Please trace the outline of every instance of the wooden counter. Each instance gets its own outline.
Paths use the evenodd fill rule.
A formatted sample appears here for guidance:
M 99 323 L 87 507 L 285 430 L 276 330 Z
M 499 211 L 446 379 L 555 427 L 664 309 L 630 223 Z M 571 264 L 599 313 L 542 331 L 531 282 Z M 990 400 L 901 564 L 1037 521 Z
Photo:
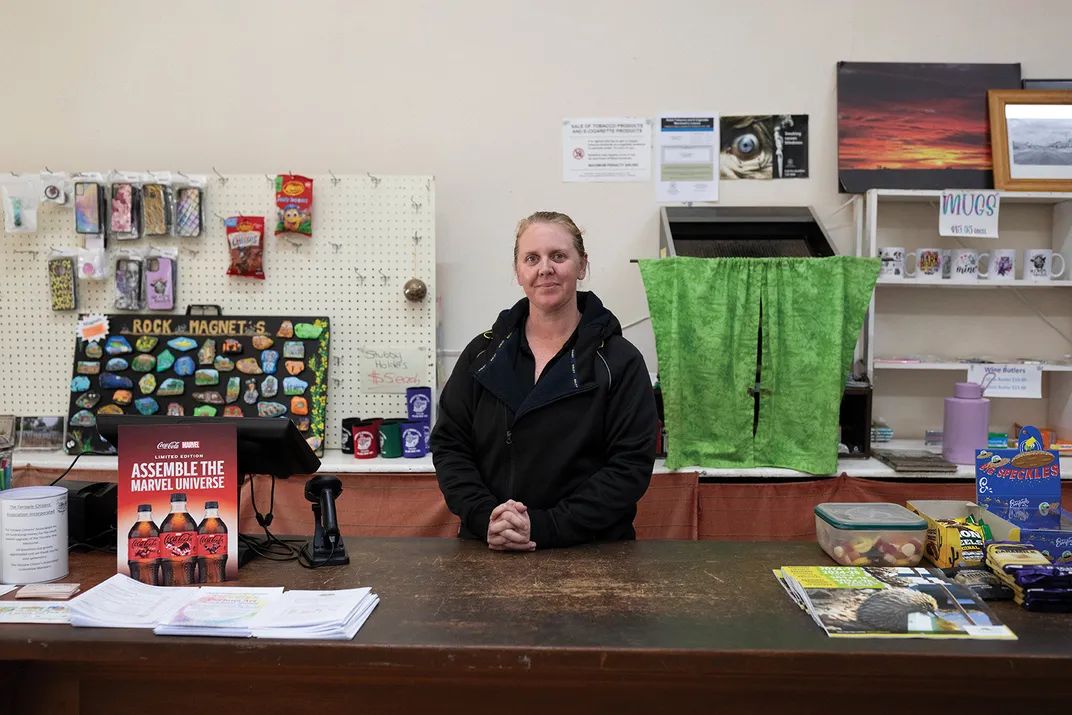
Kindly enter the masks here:
M 914 711 L 951 704 L 983 712 L 1048 705 L 1072 673 L 1072 616 L 1031 614 L 1007 603 L 993 608 L 1020 638 L 1011 642 L 830 639 L 785 595 L 770 572 L 775 566 L 829 563 L 816 544 L 679 541 L 628 542 L 522 554 L 493 553 L 480 544 L 452 539 L 347 539 L 352 565 L 314 571 L 258 559 L 240 571 L 241 585 L 284 585 L 290 588 L 341 588 L 371 585 L 383 600 L 354 641 L 342 643 L 159 637 L 147 631 L 11 625 L 0 627 L 0 694 L 0 713 L 80 713 L 110 715 L 153 712 L 274 713 L 384 712 L 547 713 L 833 712 L 849 707 L 873 712 Z M 114 573 L 114 555 L 73 555 L 71 579 L 90 587 Z

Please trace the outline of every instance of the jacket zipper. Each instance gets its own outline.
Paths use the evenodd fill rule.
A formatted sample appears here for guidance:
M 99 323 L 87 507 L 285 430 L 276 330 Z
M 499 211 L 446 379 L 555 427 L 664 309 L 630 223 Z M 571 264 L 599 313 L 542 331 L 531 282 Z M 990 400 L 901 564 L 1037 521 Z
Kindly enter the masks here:
M 512 433 L 512 426 L 509 417 L 509 412 L 507 406 L 503 403 L 504 418 L 506 422 L 505 441 L 507 446 L 508 474 L 507 496 L 511 499 L 514 497 L 515 475 L 515 468 Z

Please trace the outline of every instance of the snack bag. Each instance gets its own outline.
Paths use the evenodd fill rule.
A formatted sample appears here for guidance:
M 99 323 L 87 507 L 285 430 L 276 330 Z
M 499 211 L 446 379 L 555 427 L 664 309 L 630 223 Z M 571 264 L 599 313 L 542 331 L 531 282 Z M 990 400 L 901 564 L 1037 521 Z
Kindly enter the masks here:
M 248 217 L 240 216 L 228 218 L 226 222 L 226 233 L 230 254 L 230 265 L 226 274 L 261 279 L 265 278 L 263 267 L 264 217 Z
M 294 233 L 311 237 L 311 212 L 313 200 L 313 180 L 306 177 L 295 175 L 277 175 L 275 187 L 276 191 L 277 221 L 275 234 Z

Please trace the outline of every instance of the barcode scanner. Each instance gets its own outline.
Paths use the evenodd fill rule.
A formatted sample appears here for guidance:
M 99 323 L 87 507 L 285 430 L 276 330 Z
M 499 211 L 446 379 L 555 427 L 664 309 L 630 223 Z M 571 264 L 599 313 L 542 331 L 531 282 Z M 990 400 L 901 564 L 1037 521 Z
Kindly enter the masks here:
M 350 563 L 338 525 L 335 500 L 342 494 L 342 483 L 338 476 L 330 475 L 316 475 L 306 482 L 304 493 L 305 498 L 311 502 L 315 520 L 314 533 L 311 544 L 312 556 L 311 560 L 316 566 L 331 565 L 345 565 Z

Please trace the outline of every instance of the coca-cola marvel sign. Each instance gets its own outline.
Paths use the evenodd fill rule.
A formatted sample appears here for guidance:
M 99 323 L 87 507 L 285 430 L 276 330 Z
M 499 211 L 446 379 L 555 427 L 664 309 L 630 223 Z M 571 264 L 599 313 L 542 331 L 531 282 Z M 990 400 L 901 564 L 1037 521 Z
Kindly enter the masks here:
M 238 489 L 237 458 L 237 431 L 234 424 L 209 425 L 120 426 L 117 566 L 118 572 L 152 585 L 182 585 L 220 582 L 237 578 Z

